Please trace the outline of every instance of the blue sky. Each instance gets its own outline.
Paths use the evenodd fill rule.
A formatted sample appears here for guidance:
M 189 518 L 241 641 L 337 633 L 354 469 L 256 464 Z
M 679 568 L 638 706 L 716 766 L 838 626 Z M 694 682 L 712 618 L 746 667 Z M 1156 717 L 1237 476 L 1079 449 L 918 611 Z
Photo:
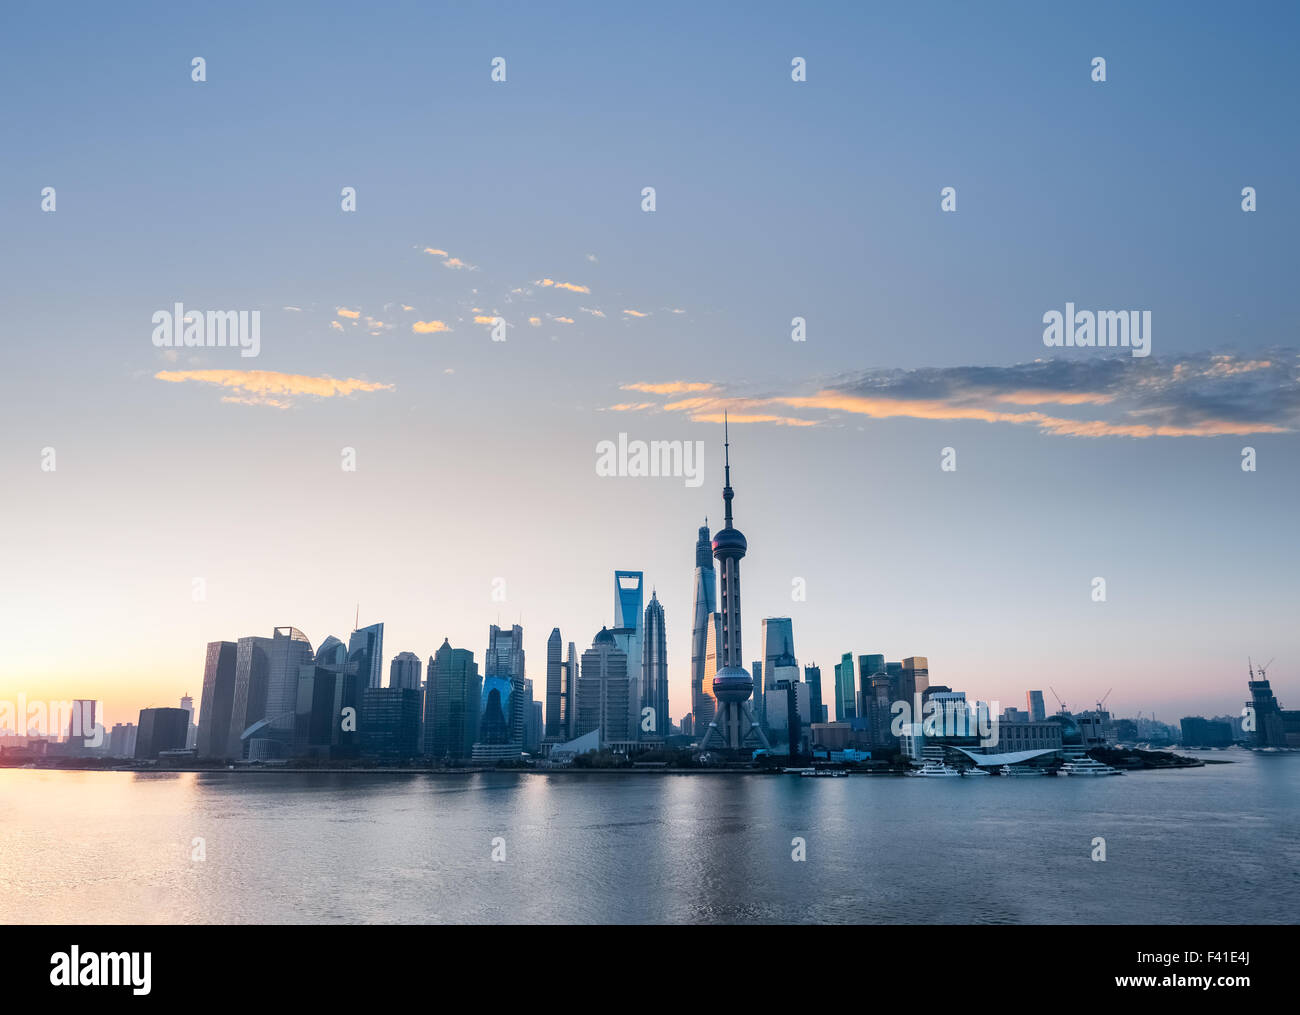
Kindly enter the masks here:
M 1241 704 L 1246 654 L 1279 657 L 1271 676 L 1285 705 L 1300 698 L 1295 611 L 1298 388 L 1293 293 L 1297 68 L 1288 50 L 1300 17 L 1290 5 L 853 5 L 657 5 L 321 5 L 5 7 L 0 81 L 0 272 L 7 365 L 0 384 L 6 502 L 4 612 L 22 649 L 0 664 L 0 694 L 102 697 L 118 720 L 200 686 L 203 643 L 295 623 L 316 643 L 361 619 L 387 623 L 386 651 L 430 654 L 445 637 L 482 655 L 488 623 L 523 621 L 537 684 L 552 625 L 583 647 L 612 614 L 612 570 L 643 568 L 667 610 L 674 715 L 685 713 L 694 527 L 720 512 L 717 410 L 732 410 L 737 519 L 751 541 L 744 571 L 747 652 L 757 656 L 761 616 L 792 615 L 799 660 L 829 667 L 842 651 L 929 655 L 934 679 L 1010 705 L 1050 683 L 1072 704 L 1106 692 L 1119 712 L 1220 712 Z M 1150 309 L 1152 357 L 1043 347 L 1041 315 L 1070 301 L 1088 309 Z M 262 310 L 262 354 L 154 348 L 150 315 L 178 301 L 191 308 Z M 594 445 L 618 436 L 708 441 L 705 483 L 595 476 Z M 357 380 L 381 389 L 318 398 L 293 379 L 277 408 L 230 372 Z M 1210 436 L 1071 436 L 1015 412 L 1116 427 L 1155 426 Z M 707 384 L 694 411 L 626 385 Z M 1051 404 L 1006 401 L 1033 379 L 1053 392 Z M 899 402 L 887 417 L 849 407 L 843 396 Z M 509 339 L 494 343 L 475 316 L 502 316 Z M 157 375 L 221 370 L 222 384 Z M 1089 601 L 1092 577 L 1107 577 L 1108 602 Z M 358 449 L 358 472 L 339 470 L 342 447 Z M 957 188 L 957 212 L 938 210 L 942 187 Z M 808 341 L 789 341 L 793 316 L 807 318 Z M 939 471 L 941 448 L 957 449 L 957 472 Z M 339 210 L 343 186 L 357 188 L 357 212 Z M 1256 187 L 1259 211 L 1241 211 L 1242 187 Z M 1258 472 L 1239 469 L 1245 445 L 1257 448 Z M 790 81 L 792 57 L 807 59 L 807 82 Z M 1092 57 L 1106 57 L 1107 82 L 1090 80 Z M 494 56 L 507 59 L 507 82 L 489 80 Z M 790 601 L 792 578 L 807 579 L 807 602 Z M 45 446 L 57 448 L 57 472 L 39 470 Z M 506 605 L 488 597 L 495 577 L 507 579 Z M 57 212 L 40 211 L 45 186 L 57 188 Z M 194 576 L 208 580 L 207 602 L 191 601 Z M 640 211 L 644 186 L 656 187 L 656 212 Z M 207 60 L 207 81 L 189 79 L 194 56 Z M 744 422 L 747 413 L 809 423 Z

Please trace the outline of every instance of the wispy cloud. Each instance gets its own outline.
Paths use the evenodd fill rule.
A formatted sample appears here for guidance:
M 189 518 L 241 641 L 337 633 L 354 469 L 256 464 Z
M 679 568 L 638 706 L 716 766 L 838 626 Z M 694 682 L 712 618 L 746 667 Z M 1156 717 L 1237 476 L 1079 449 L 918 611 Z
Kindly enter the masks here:
M 446 267 L 454 269 L 464 269 L 472 271 L 477 271 L 477 266 L 466 262 L 459 258 L 451 256 L 449 252 L 440 248 L 426 247 L 422 251 L 427 254 L 444 258 L 442 264 Z
M 625 309 L 621 312 L 625 315 L 636 318 L 642 318 L 650 316 L 648 313 L 644 313 L 636 310 L 629 309 Z
M 621 385 L 622 390 L 626 390 L 654 394 L 678 394 L 692 392 L 700 392 L 712 390 L 716 387 L 713 383 L 706 382 L 673 381 L 660 383 L 640 382 Z
M 361 316 L 359 311 L 341 307 L 336 310 L 338 316 L 349 319 L 356 319 Z
M 588 286 L 566 282 L 558 282 L 548 278 L 544 278 L 534 283 L 544 287 L 551 287 L 568 290 L 576 293 L 587 294 L 591 291 Z
M 350 395 L 355 393 L 393 390 L 393 385 L 350 378 L 346 379 L 255 370 L 193 370 L 189 371 L 160 371 L 154 375 L 156 379 L 176 383 L 193 381 L 214 385 L 231 391 L 221 400 L 241 404 L 251 404 L 280 408 L 290 408 L 301 397 L 326 398 Z
M 1290 432 L 1300 429 L 1300 375 L 1294 350 L 1278 350 L 1265 357 L 1243 358 L 1230 354 L 1191 356 L 1166 361 L 1103 356 L 1086 360 L 1042 360 L 1005 367 L 963 367 L 865 371 L 842 375 L 797 389 L 755 394 L 731 394 L 703 381 L 621 385 L 623 389 L 657 394 L 704 393 L 658 404 L 656 410 L 686 413 L 696 421 L 720 421 L 725 410 L 733 422 L 765 422 L 806 426 L 851 416 L 1028 425 L 1053 435 L 1083 437 L 1234 436 Z M 641 411 L 637 406 L 613 407 L 623 411 Z M 1020 406 L 1039 407 L 1020 412 Z
M 444 332 L 452 330 L 445 322 L 438 320 L 432 320 L 428 321 L 417 321 L 412 324 L 412 332 L 419 334 L 427 334 Z

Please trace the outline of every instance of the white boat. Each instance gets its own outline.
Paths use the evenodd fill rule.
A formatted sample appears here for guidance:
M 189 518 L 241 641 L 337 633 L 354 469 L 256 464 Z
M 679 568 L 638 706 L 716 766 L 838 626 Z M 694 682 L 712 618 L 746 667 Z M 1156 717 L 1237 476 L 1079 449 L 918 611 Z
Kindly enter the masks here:
M 1057 774 L 1064 776 L 1099 776 L 1122 775 L 1122 771 L 1098 762 L 1090 757 L 1085 756 L 1068 760 L 1060 767 Z
M 908 776 L 925 777 L 960 777 L 961 773 L 958 769 L 947 766 L 944 762 L 928 761 L 919 769 L 915 769 L 908 772 Z
M 1044 776 L 1047 774 L 1046 769 L 1038 767 L 1028 767 L 1017 765 L 1003 765 L 999 771 L 1002 776 L 1022 777 L 1029 776 Z
M 988 777 L 991 775 L 988 771 L 977 766 L 972 766 L 962 770 L 962 775 L 968 777 Z

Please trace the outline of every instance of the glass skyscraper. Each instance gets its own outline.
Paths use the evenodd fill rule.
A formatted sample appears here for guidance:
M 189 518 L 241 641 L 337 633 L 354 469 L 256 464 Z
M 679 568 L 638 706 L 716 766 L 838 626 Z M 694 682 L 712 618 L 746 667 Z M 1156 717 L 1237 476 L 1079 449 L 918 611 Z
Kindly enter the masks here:
M 716 627 L 716 576 L 709 529 L 707 523 L 699 528 L 695 552 L 694 593 L 691 652 L 691 705 L 694 729 L 703 730 L 714 717 L 715 704 L 710 689 L 712 673 L 708 672 L 707 659 L 709 648 L 709 632 Z
M 663 608 L 652 590 L 652 598 L 644 613 L 644 639 L 642 675 L 641 708 L 654 708 L 654 724 L 651 731 L 642 731 L 643 722 L 637 723 L 637 730 L 643 738 L 660 739 L 667 737 L 671 727 L 669 704 L 665 617 Z
M 446 639 L 428 663 L 424 721 L 424 753 L 436 761 L 467 759 L 471 757 L 473 746 L 478 737 L 478 726 L 482 681 L 472 652 L 464 649 L 453 649 Z

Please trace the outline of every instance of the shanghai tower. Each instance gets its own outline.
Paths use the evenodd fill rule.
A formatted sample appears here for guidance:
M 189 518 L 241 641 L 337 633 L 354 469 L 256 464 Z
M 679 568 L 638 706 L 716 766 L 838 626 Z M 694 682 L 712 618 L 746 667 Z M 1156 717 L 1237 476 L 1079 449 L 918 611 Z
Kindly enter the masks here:
M 710 533 L 707 523 L 698 530 L 694 584 L 694 607 L 691 648 L 691 706 L 696 730 L 704 731 L 714 715 L 714 700 L 705 685 L 708 631 L 716 609 L 716 576 L 712 555 Z
M 743 534 L 733 526 L 732 502 L 735 495 L 730 483 L 729 434 L 724 414 L 724 527 L 714 535 L 712 546 L 719 572 L 718 653 L 719 666 L 713 680 L 713 695 L 716 701 L 716 712 L 701 741 L 700 747 L 738 751 L 744 748 L 768 748 L 768 741 L 753 717 L 748 701 L 753 691 L 753 680 L 744 668 L 741 641 L 740 563 L 747 552 L 747 542 Z

